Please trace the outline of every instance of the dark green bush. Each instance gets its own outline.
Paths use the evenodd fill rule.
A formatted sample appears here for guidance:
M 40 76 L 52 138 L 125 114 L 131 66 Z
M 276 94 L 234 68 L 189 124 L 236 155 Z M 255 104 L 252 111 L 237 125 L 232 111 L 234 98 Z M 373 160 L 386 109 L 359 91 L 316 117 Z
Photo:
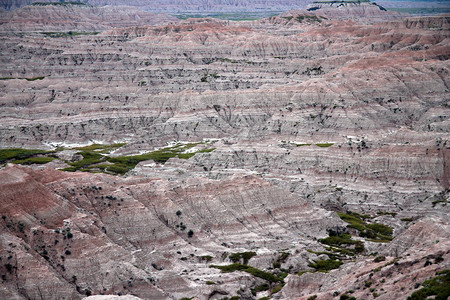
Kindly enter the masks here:
M 230 260 L 236 263 L 240 262 L 241 259 L 243 259 L 243 264 L 246 265 L 251 258 L 256 255 L 256 253 L 251 251 L 249 252 L 234 253 L 229 255 Z
M 374 260 L 374 262 L 381 262 L 386 260 L 385 256 L 377 256 Z
M 41 154 L 53 153 L 52 151 L 48 151 L 36 149 L 26 149 L 16 148 L 12 148 L 10 149 L 1 149 L 0 152 L 0 163 L 4 163 L 11 160 L 24 160 L 36 155 Z
M 219 266 L 213 265 L 210 267 L 216 268 L 222 270 L 222 272 L 228 273 L 236 271 L 243 271 L 248 273 L 256 277 L 272 282 L 277 282 L 282 281 L 281 279 L 274 275 L 268 272 L 266 272 L 250 266 L 237 263 L 235 263 L 230 265 L 224 266 Z
M 251 289 L 251 290 L 252 293 L 255 297 L 258 292 L 265 291 L 269 290 L 270 287 L 269 284 L 265 283 L 260 285 L 255 287 L 256 288 Z
M 330 270 L 339 268 L 343 263 L 342 261 L 338 260 L 329 259 L 327 260 L 317 260 L 311 263 L 309 263 L 309 266 L 316 269 L 318 271 L 328 271 Z
M 450 270 L 447 269 L 437 273 L 437 276 L 426 281 L 422 283 L 423 288 L 413 293 L 406 300 L 421 300 L 430 299 L 427 297 L 434 296 L 434 300 L 447 300 L 450 296 Z

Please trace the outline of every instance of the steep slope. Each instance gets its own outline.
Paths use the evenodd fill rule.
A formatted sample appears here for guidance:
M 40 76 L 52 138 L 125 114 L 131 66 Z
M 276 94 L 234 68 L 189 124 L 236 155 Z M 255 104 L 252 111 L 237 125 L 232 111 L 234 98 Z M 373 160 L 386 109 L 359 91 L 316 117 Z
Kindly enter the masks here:
M 54 149 L 50 152 L 0 151 L 0 163 L 11 163 L 0 169 L 0 209 L 2 273 L 1 298 L 80 298 L 90 295 L 132 294 L 143 299 L 179 299 L 186 296 L 204 299 L 241 298 L 307 299 L 315 294 L 318 299 L 330 299 L 353 293 L 357 298 L 380 299 L 405 298 L 419 289 L 422 282 L 449 267 L 449 188 L 450 184 L 449 103 L 449 24 L 447 16 L 406 19 L 373 23 L 337 20 L 308 13 L 299 13 L 250 22 L 233 22 L 210 19 L 190 19 L 176 24 L 115 28 L 95 35 L 55 36 L 37 32 L 5 33 L 0 36 L 0 117 L 0 147 Z
M 288 0 L 277 1 L 269 0 L 262 1 L 252 0 L 243 0 L 239 1 L 235 0 L 206 0 L 208 1 L 192 0 L 188 1 L 184 0 L 170 0 L 166 1 L 160 0 L 153 0 L 149 1 L 139 0 L 133 0 L 129 1 L 121 0 L 90 0 L 86 3 L 97 6 L 111 5 L 116 6 L 122 6 L 124 5 L 135 6 L 146 10 L 164 12 L 223 12 L 264 11 L 283 11 L 298 8 L 303 8 L 310 2 L 305 0 L 300 1 Z M 1 7 L 8 10 L 12 10 L 36 2 L 48 2 L 46 1 L 22 0 L 1 0 Z
M 375 3 L 368 0 L 359 1 L 351 1 L 353 0 L 345 1 L 338 0 L 336 1 L 314 1 L 306 7 L 306 11 L 314 14 L 323 15 L 336 19 L 354 19 L 352 20 L 365 19 L 374 20 L 398 19 L 402 17 L 402 15 L 393 11 L 388 11 L 383 7 Z
M 0 31 L 6 32 L 15 31 L 32 31 L 55 32 L 67 31 L 88 32 L 96 32 L 117 27 L 123 27 L 141 25 L 154 25 L 172 22 L 179 22 L 176 18 L 163 14 L 156 14 L 142 11 L 132 7 L 121 6 L 115 7 L 94 7 L 86 5 L 68 5 L 30 5 L 8 13 L 3 14 L 0 19 Z

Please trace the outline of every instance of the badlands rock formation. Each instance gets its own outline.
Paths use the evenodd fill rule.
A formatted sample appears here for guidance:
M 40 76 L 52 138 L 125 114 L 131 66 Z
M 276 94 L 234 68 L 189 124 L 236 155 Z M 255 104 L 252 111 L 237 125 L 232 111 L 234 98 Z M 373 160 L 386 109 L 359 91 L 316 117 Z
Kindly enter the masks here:
M 0 32 L 21 31 L 54 32 L 68 31 L 89 32 L 95 32 L 118 27 L 124 27 L 142 25 L 155 25 L 179 21 L 175 18 L 164 14 L 156 14 L 142 11 L 132 7 L 123 6 L 115 7 L 94 7 L 86 5 L 37 5 L 27 6 L 9 13 L 0 15 Z
M 82 1 L 97 6 L 109 5 L 118 6 L 128 5 L 138 7 L 149 11 L 170 12 L 239 12 L 248 11 L 252 12 L 259 11 L 283 11 L 291 9 L 296 9 L 303 8 L 310 2 L 306 0 L 279 0 L 277 1 L 271 0 L 198 0 L 90 0 Z M 57 2 L 59 1 L 38 0 L 0 0 L 1 7 L 7 10 L 12 10 L 36 2 Z
M 392 11 L 388 11 L 383 7 L 375 3 L 368 0 L 346 1 L 336 0 L 338 1 L 314 1 L 306 7 L 306 11 L 313 13 L 318 13 L 318 15 L 325 15 L 334 19 L 346 19 L 359 20 L 364 19 L 368 21 L 378 20 L 395 19 L 401 18 L 400 14 Z
M 236 22 L 207 19 L 194 19 L 157 26 L 149 25 L 110 29 L 97 34 L 67 34 L 65 25 L 58 35 L 32 29 L 31 23 L 17 31 L 4 31 L 0 37 L 0 148 L 20 148 L 0 151 L 0 227 L 1 299 L 103 299 L 107 295 L 146 299 L 257 299 L 265 297 L 276 299 L 376 299 L 403 299 L 420 290 L 427 279 L 448 284 L 450 241 L 448 196 L 450 183 L 449 104 L 449 16 L 389 20 L 389 14 L 384 22 L 340 20 L 316 12 L 299 12 L 251 22 Z M 0 25 L 7 29 L 16 26 L 12 21 Z M 25 152 L 22 148 L 46 151 Z

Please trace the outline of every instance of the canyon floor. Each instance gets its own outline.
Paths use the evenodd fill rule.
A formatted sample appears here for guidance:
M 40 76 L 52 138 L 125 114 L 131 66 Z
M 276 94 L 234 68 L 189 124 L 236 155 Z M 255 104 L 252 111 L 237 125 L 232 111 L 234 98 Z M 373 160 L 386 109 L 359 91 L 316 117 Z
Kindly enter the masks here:
M 449 295 L 450 259 L 450 99 L 449 94 L 450 16 L 411 17 L 386 11 L 371 3 L 352 3 L 340 8 L 322 4 L 254 21 L 232 21 L 207 18 L 181 20 L 166 15 L 142 12 L 134 8 L 91 7 L 86 5 L 33 5 L 0 14 L 0 238 L 0 298 L 6 299 L 354 299 L 425 299 L 428 295 L 445 300 Z

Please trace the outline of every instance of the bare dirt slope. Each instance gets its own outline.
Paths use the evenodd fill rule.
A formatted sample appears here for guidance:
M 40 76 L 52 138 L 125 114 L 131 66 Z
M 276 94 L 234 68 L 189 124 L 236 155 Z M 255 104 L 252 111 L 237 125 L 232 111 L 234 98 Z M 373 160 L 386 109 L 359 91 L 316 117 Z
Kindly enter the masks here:
M 67 34 L 65 26 L 60 34 L 32 31 L 5 33 L 0 36 L 0 148 L 48 149 L 54 152 L 1 152 L 0 189 L 0 242 L 1 272 L 0 299 L 76 299 L 96 295 L 131 295 L 144 299 L 177 299 L 195 297 L 202 299 L 257 299 L 265 297 L 276 299 L 346 299 L 402 299 L 421 289 L 423 281 L 433 278 L 448 281 L 450 241 L 448 196 L 450 183 L 449 104 L 449 20 L 447 16 L 361 22 L 302 12 L 245 23 L 198 18 L 159 26 L 148 25 L 109 29 L 98 34 Z M 96 143 L 104 146 L 79 147 Z

